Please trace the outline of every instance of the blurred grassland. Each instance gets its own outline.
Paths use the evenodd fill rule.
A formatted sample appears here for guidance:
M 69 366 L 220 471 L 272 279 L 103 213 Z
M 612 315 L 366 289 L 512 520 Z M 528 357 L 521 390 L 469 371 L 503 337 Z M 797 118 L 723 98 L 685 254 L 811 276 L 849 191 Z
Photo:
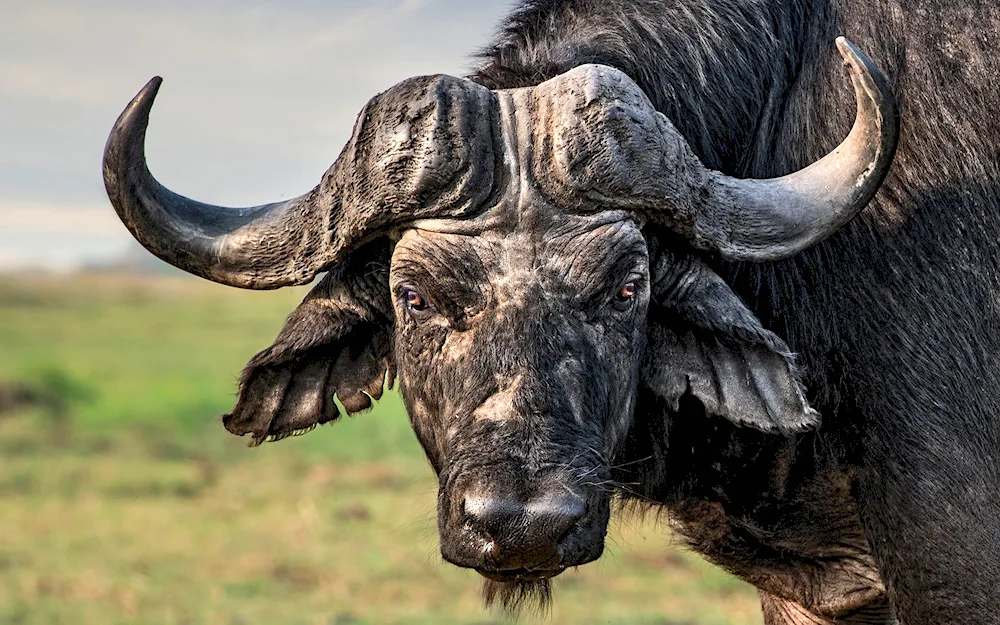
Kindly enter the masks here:
M 390 394 L 370 413 L 318 429 L 308 435 L 253 449 L 225 432 L 216 416 L 231 407 L 237 374 L 245 362 L 270 341 L 306 291 L 245 292 L 191 279 L 83 275 L 68 277 L 0 277 L 0 383 L 14 381 L 53 400 L 0 413 L 0 623 L 108 625 L 119 623 L 277 624 L 506 623 L 505 619 L 480 607 L 478 575 L 443 563 L 437 552 L 434 479 L 411 432 L 398 396 Z M 632 516 L 614 522 L 604 559 L 556 579 L 554 608 L 546 619 L 526 615 L 521 622 L 687 625 L 745 625 L 761 623 L 754 590 L 681 549 L 662 523 Z

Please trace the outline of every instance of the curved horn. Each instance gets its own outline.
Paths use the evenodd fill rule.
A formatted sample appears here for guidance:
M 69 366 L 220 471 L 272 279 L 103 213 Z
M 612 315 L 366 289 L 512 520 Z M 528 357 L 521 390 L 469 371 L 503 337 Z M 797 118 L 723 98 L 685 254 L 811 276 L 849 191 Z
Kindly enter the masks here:
M 857 113 L 854 125 L 849 135 L 838 147 L 818 161 L 799 171 L 779 178 L 760 180 L 731 178 L 715 171 L 707 172 L 702 204 L 706 214 L 695 218 L 695 236 L 704 246 L 716 249 L 726 258 L 732 260 L 770 261 L 789 257 L 822 240 L 842 227 L 867 205 L 881 185 L 892 163 L 899 135 L 899 118 L 896 100 L 886 78 L 874 64 L 847 39 L 840 37 L 835 41 L 847 64 L 856 93 Z
M 247 208 L 227 208 L 200 203 L 170 191 L 157 182 L 149 172 L 144 153 L 144 143 L 150 110 L 163 79 L 155 76 L 133 99 L 117 120 L 106 144 L 103 165 L 105 186 L 112 205 L 129 231 L 150 252 L 174 266 L 204 278 L 232 286 L 255 289 L 267 289 L 310 282 L 330 259 L 325 253 L 328 241 L 327 215 L 318 209 L 312 198 L 316 191 L 282 202 Z
M 166 189 L 153 178 L 145 164 L 144 143 L 149 114 L 162 79 L 154 77 L 135 97 L 119 117 L 105 146 L 104 181 L 111 203 L 130 232 L 146 249 L 170 264 L 204 278 L 240 288 L 267 289 L 310 282 L 318 273 L 341 261 L 350 250 L 398 224 L 429 217 L 463 217 L 479 209 L 494 190 L 494 143 L 490 130 L 497 104 L 491 91 L 470 82 L 446 76 L 413 77 L 372 99 L 360 114 L 351 140 L 317 187 L 305 195 L 282 202 L 249 208 L 227 208 L 200 203 Z

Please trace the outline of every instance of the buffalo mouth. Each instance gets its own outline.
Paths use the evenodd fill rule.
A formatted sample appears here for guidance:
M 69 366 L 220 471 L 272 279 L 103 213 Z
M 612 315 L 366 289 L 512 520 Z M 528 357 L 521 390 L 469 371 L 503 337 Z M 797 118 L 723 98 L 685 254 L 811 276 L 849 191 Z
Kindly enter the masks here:
M 565 571 L 567 567 L 562 566 L 551 568 L 520 568 L 504 570 L 482 569 L 476 569 L 479 574 L 488 579 L 497 582 L 505 583 L 522 582 L 531 582 L 540 581 L 553 578 Z

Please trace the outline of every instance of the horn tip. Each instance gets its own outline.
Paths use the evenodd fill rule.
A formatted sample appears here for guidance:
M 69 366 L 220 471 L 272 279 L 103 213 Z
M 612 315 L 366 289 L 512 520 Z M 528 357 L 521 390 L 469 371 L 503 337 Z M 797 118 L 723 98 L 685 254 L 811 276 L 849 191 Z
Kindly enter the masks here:
M 846 62 L 851 65 L 864 65 L 866 58 L 859 48 L 852 42 L 843 36 L 838 36 L 835 41 L 837 47 L 839 52 Z
M 872 60 L 852 42 L 843 36 L 839 36 L 836 40 L 838 50 L 842 56 L 855 84 L 855 89 L 863 89 L 858 91 L 859 105 L 863 95 L 878 107 L 883 118 L 889 118 L 894 119 L 898 117 L 898 107 L 895 101 L 892 89 L 886 76 Z M 898 120 L 892 123 L 898 124 Z
M 163 81 L 162 77 L 158 76 L 153 76 L 140 91 L 140 95 L 151 97 L 155 97 Z
M 162 82 L 162 77 L 154 76 L 132 99 L 119 116 L 114 125 L 105 146 L 105 159 L 113 152 L 117 152 L 138 147 L 141 151 L 141 145 L 144 140 L 145 132 L 152 106 Z
M 151 107 L 153 100 L 155 99 L 162 84 L 163 80 L 160 76 L 153 76 L 146 84 L 136 95 L 132 100 L 130 108 L 138 105 L 147 108 Z

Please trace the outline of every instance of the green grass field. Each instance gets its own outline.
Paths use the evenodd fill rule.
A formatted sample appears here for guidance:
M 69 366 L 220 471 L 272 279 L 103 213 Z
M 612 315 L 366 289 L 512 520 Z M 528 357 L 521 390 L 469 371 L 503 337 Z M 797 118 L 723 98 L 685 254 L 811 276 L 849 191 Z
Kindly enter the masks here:
M 244 362 L 268 344 L 305 291 L 244 292 L 190 279 L 81 276 L 0 278 L 0 381 L 17 381 L 51 392 L 67 405 L 66 411 L 34 408 L 0 414 L 0 623 L 108 625 L 117 623 L 280 624 L 505 623 L 505 619 L 480 607 L 478 575 L 443 563 L 438 554 L 434 511 L 435 481 L 410 430 L 399 398 L 390 394 L 370 413 L 322 428 L 305 436 L 253 449 L 225 432 L 216 416 L 231 407 L 236 377 Z M 761 623 L 754 589 L 682 550 L 661 522 L 631 517 L 614 521 L 605 556 L 598 562 L 564 574 L 555 583 L 555 605 L 546 619 L 526 615 L 521 622 L 648 624 L 747 625 Z

